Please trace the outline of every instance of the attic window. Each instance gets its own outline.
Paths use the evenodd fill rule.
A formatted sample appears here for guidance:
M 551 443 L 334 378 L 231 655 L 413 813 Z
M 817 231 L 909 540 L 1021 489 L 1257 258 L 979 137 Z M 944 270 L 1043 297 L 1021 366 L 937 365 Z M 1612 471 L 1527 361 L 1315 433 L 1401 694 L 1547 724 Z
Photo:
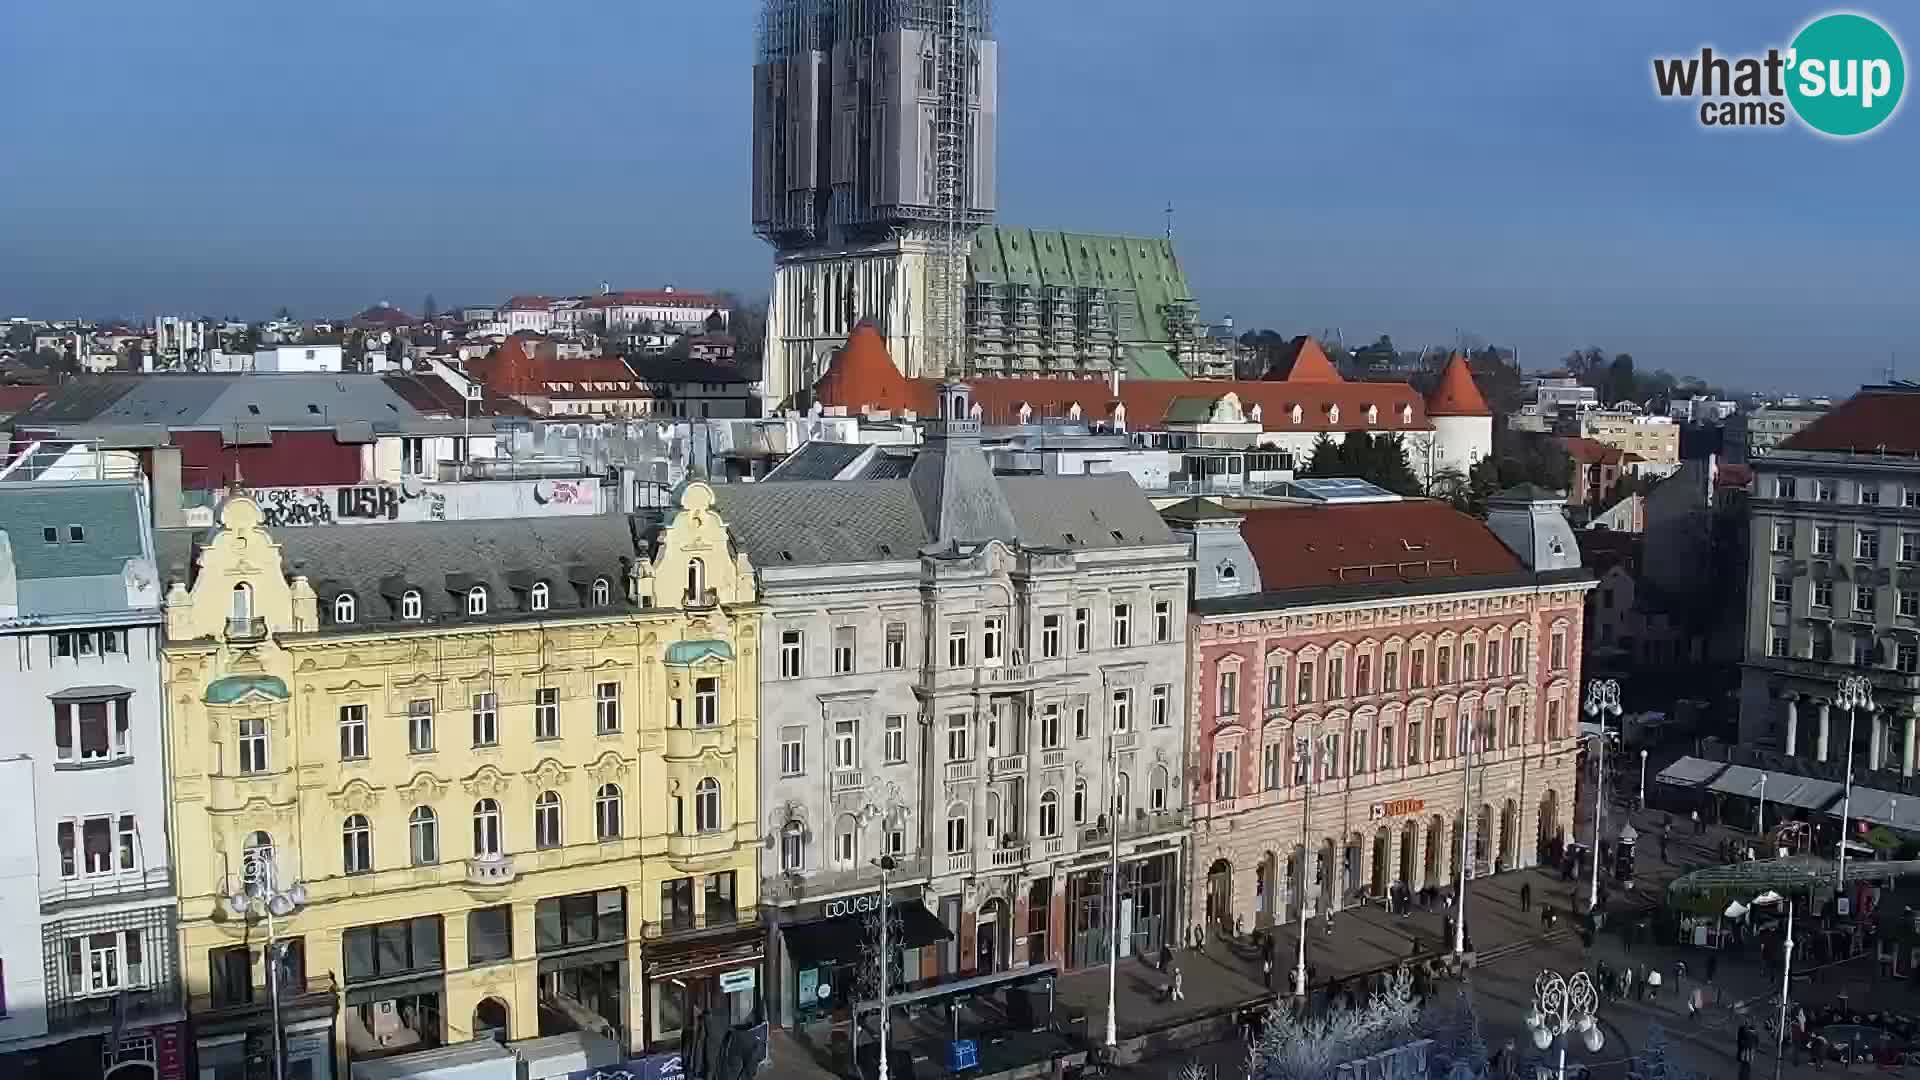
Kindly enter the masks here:
M 260 409 L 257 404 L 249 404 L 247 408 L 250 414 L 255 415 L 260 415 Z
M 423 606 L 421 593 L 417 590 L 408 589 L 401 597 L 401 615 L 403 619 L 417 620 L 422 617 Z
M 530 591 L 529 603 L 531 610 L 538 612 L 548 610 L 550 599 L 550 591 L 548 585 L 544 582 L 537 582 L 532 587 Z
M 68 541 L 75 543 L 79 543 L 84 542 L 85 537 L 83 527 L 77 524 L 72 524 L 68 526 Z
M 334 623 L 339 624 L 350 624 L 355 621 L 356 611 L 355 597 L 348 593 L 340 593 L 335 599 L 333 607 Z
M 1070 544 L 1075 544 L 1079 543 L 1074 533 L 1068 532 L 1062 534 L 1065 541 Z
M 793 557 L 789 550 L 783 550 L 780 554 L 783 561 L 788 562 L 793 562 Z
M 45 527 L 43 530 L 43 539 L 45 543 L 51 544 L 55 544 L 59 543 L 59 532 L 57 527 Z
M 878 549 L 882 555 L 890 556 L 892 553 L 891 548 L 889 544 L 882 543 L 878 545 Z
M 591 592 L 592 604 L 596 607 L 603 607 L 608 605 L 610 601 L 610 589 L 608 580 L 604 578 L 597 578 L 593 583 Z
M 481 586 L 474 586 L 467 591 L 466 598 L 466 604 L 467 614 L 475 616 L 486 615 L 488 608 L 488 599 L 486 589 Z
M 1216 567 L 1216 579 L 1219 584 L 1229 584 L 1237 581 L 1237 571 L 1231 562 L 1223 562 Z
M 1124 542 L 1124 538 L 1121 532 L 1117 530 L 1110 530 L 1111 534 L 1114 540 Z
M 309 403 L 307 407 L 310 414 L 320 414 L 321 410 L 320 407 L 315 404 Z

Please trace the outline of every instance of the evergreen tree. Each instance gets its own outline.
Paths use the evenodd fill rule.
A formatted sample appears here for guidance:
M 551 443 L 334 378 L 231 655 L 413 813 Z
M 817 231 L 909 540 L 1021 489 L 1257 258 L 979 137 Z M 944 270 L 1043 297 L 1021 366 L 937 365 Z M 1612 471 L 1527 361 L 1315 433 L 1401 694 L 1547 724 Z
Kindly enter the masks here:
M 1664 1028 L 1656 1023 L 1649 1026 L 1639 1052 L 1629 1059 L 1627 1070 L 1628 1080 L 1696 1080 L 1697 1074 L 1678 1066 L 1669 1060 L 1668 1043 Z
M 1329 434 L 1323 432 L 1316 439 L 1310 452 L 1308 463 L 1303 475 L 1311 477 L 1329 477 L 1342 475 L 1344 467 L 1341 445 L 1334 442 Z
M 1479 1076 L 1488 1067 L 1489 1055 L 1468 990 L 1463 984 L 1450 1004 L 1440 1007 L 1424 1026 L 1437 1045 L 1430 1061 L 1430 1075 L 1439 1080 L 1450 1080 L 1461 1067 L 1471 1076 Z
M 1248 1080 L 1322 1080 L 1335 1074 L 1337 1066 L 1412 1042 L 1421 1037 L 1420 1009 L 1413 996 L 1411 976 L 1403 970 L 1389 979 L 1387 985 L 1359 1009 L 1338 1008 L 1320 1017 L 1303 1017 L 1288 1003 L 1269 1006 L 1262 1036 L 1249 1051 L 1247 1069 Z

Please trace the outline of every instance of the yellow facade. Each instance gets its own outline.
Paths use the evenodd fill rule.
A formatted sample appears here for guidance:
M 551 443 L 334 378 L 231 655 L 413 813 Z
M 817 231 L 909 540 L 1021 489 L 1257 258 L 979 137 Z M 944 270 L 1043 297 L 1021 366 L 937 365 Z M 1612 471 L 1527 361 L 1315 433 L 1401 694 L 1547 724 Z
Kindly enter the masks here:
M 733 870 L 734 902 L 743 921 L 757 907 L 758 613 L 751 566 L 731 553 L 708 487 L 689 484 L 678 511 L 614 578 L 605 606 L 384 623 L 327 620 L 326 567 L 292 567 L 250 499 L 234 495 L 220 509 L 220 525 L 198 548 L 192 580 L 170 582 L 165 656 L 182 965 L 195 1019 L 232 1005 L 230 988 L 216 998 L 215 949 L 251 944 L 253 984 L 264 987 L 261 921 L 232 916 L 224 899 L 240 887 L 243 850 L 256 832 L 271 837 L 280 887 L 301 883 L 307 904 L 275 924 L 281 940 L 301 939 L 309 999 L 334 987 L 340 1014 L 331 1027 L 333 1072 L 344 1077 L 351 1059 L 473 1038 L 481 1001 L 504 1005 L 508 1038 L 540 1036 L 541 993 L 559 984 L 540 973 L 540 900 L 624 889 L 624 929 L 609 951 L 623 960 L 617 1023 L 631 1052 L 643 1045 L 642 948 L 662 923 L 662 883 Z M 438 1029 L 416 1044 L 406 1035 L 434 1024 L 423 1008 L 387 1048 L 350 998 L 382 993 L 377 979 L 351 993 L 345 949 L 353 928 L 441 917 L 443 990 L 438 991 Z M 510 907 L 511 958 L 470 963 L 469 913 Z M 387 526 L 335 526 L 332 534 L 379 545 Z M 497 842 L 483 840 L 482 799 L 498 805 Z M 434 813 L 437 851 L 423 858 L 422 807 Z M 491 746 L 482 732 L 487 693 L 495 696 Z M 561 804 L 536 824 L 536 802 L 550 792 Z M 603 937 L 615 920 L 603 904 L 592 924 Z M 429 707 L 433 729 L 423 750 L 417 725 Z M 712 779 L 720 794 L 697 806 L 696 791 Z M 365 744 L 345 730 L 364 715 Z M 403 975 L 432 949 L 415 946 Z M 462 530 L 461 522 L 409 527 Z

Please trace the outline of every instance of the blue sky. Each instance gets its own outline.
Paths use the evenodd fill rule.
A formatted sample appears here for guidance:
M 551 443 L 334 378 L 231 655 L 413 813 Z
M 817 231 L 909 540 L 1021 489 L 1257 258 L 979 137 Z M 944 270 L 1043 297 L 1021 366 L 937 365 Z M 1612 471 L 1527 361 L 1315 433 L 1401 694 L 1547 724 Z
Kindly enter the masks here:
M 1910 105 L 1875 137 L 1838 143 L 1799 130 L 1703 131 L 1691 105 L 1654 98 L 1650 56 L 1783 45 L 1821 6 L 1773 3 L 1678 5 L 1221 0 L 1001 0 L 1000 219 L 1013 224 L 1157 234 L 1173 201 L 1179 253 L 1209 314 L 1292 333 L 1339 328 L 1350 344 L 1387 332 L 1403 345 L 1452 342 L 1456 328 L 1517 348 L 1530 368 L 1588 344 L 1746 387 L 1838 391 L 1882 375 L 1890 353 L 1920 378 L 1919 246 L 1920 117 Z M 91 0 L 87 3 L 9 3 L 1 15 L 0 314 L 146 314 L 158 311 L 341 313 L 383 299 L 414 309 L 430 291 L 443 306 L 524 291 L 588 292 L 604 278 L 632 288 L 669 282 L 764 293 L 770 257 L 747 225 L 747 138 L 754 2 L 618 0 Z

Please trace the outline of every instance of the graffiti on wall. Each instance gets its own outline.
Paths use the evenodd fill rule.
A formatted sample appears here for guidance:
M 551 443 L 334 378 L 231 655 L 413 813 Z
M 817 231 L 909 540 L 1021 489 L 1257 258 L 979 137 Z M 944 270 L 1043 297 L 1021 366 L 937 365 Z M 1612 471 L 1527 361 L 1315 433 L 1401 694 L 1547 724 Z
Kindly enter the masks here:
M 248 491 L 260 508 L 266 526 L 277 527 L 333 524 L 335 520 L 331 501 L 326 490 L 321 488 L 263 488 Z
M 592 493 L 586 489 L 586 485 L 579 481 L 561 480 L 541 480 L 534 483 L 533 496 L 536 503 L 542 505 L 574 505 L 591 501 Z
M 381 484 L 338 488 L 255 488 L 247 492 L 260 507 L 264 523 L 270 527 L 325 525 L 358 521 L 396 521 L 402 518 L 402 507 L 414 502 L 421 504 L 404 515 L 409 520 L 446 521 L 446 497 L 442 492 L 431 490 L 410 491 L 402 485 Z

